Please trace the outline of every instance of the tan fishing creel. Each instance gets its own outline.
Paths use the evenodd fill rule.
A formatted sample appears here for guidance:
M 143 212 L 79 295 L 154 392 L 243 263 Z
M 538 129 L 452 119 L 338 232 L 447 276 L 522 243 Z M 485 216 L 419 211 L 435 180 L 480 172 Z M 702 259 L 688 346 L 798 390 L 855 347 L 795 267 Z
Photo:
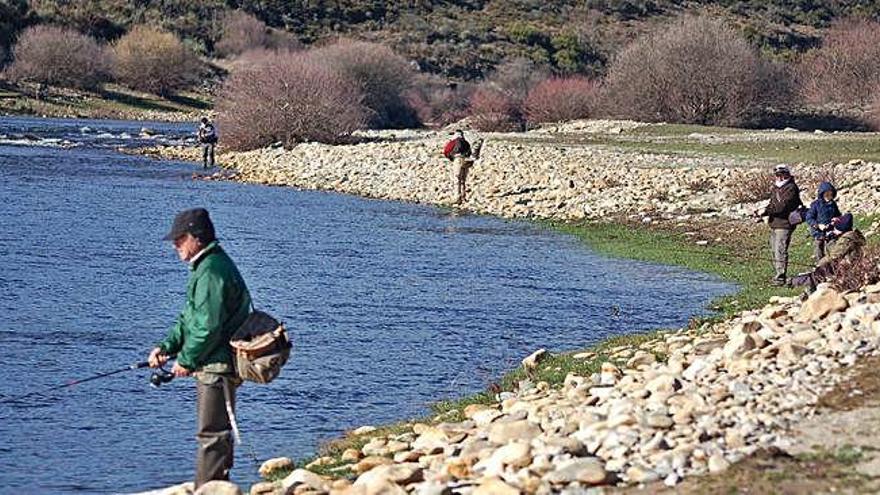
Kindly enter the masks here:
M 237 375 L 243 380 L 259 383 L 269 383 L 279 375 L 282 368 L 289 358 L 292 346 L 284 326 L 273 317 L 262 311 L 253 311 L 234 334 L 229 342 L 235 352 L 235 364 Z

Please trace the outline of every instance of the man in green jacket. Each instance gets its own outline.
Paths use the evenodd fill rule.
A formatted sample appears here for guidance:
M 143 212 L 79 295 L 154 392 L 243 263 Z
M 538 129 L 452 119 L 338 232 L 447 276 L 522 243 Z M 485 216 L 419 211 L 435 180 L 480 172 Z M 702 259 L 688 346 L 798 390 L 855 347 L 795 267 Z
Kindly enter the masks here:
M 177 377 L 195 376 L 197 385 L 197 427 L 196 488 L 211 480 L 227 480 L 233 463 L 232 421 L 230 415 L 234 416 L 235 389 L 238 384 L 234 374 L 233 354 L 229 342 L 231 336 L 250 314 L 251 299 L 245 283 L 234 263 L 219 245 L 207 209 L 196 208 L 180 212 L 175 218 L 171 230 L 163 239 L 172 241 L 181 260 L 189 263 L 190 273 L 185 306 L 167 336 L 150 354 L 148 360 L 152 368 L 164 365 L 172 355 L 176 355 L 176 361 L 171 371 Z

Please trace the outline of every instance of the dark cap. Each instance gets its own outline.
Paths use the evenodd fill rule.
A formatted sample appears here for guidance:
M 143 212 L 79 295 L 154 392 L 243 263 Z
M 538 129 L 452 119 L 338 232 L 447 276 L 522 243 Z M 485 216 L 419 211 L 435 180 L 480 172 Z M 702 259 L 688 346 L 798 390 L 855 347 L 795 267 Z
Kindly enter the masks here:
M 846 213 L 846 214 L 836 217 L 832 220 L 832 224 L 837 231 L 843 232 L 847 232 L 853 230 L 853 217 L 851 213 Z
M 169 233 L 163 237 L 163 240 L 174 240 L 185 234 L 189 233 L 203 242 L 212 242 L 215 238 L 215 230 L 207 210 L 203 208 L 195 208 L 182 211 L 176 215 Z

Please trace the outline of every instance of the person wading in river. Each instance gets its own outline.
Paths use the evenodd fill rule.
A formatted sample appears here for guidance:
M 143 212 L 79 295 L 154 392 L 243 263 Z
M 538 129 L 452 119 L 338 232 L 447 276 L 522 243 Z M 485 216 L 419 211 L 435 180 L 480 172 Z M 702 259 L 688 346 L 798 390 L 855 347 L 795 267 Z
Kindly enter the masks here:
M 453 166 L 452 173 L 454 188 L 457 198 L 454 204 L 462 204 L 466 199 L 466 182 L 469 170 L 474 163 L 474 158 L 472 158 L 472 151 L 470 143 L 465 139 L 463 130 L 456 130 L 454 138 L 446 143 L 443 150 L 443 154 L 447 159 L 451 161 Z
M 250 313 L 251 297 L 244 281 L 233 261 L 219 245 L 208 211 L 201 207 L 180 212 L 174 219 L 171 230 L 163 239 L 172 241 L 180 259 L 189 264 L 190 274 L 187 286 L 185 305 L 167 336 L 148 356 L 150 367 L 159 367 L 165 364 L 171 355 L 176 355 L 176 361 L 171 371 L 177 377 L 195 376 L 196 381 L 197 429 L 196 488 L 211 480 L 227 480 L 233 463 L 233 441 L 230 414 L 234 415 L 235 389 L 241 383 L 235 378 L 230 337 L 242 324 Z
M 774 172 L 775 180 L 771 191 L 769 204 L 763 211 L 757 210 L 754 213 L 756 217 L 768 217 L 768 222 L 770 229 L 770 245 L 773 257 L 775 275 L 772 281 L 774 285 L 781 286 L 786 285 L 786 276 L 788 265 L 788 252 L 794 226 L 789 222 L 789 215 L 798 208 L 802 206 L 799 189 L 787 165 L 776 165 Z
M 202 145 L 203 151 L 203 168 L 214 167 L 215 162 L 214 155 L 214 150 L 215 146 L 218 141 L 218 135 L 215 126 L 211 123 L 207 117 L 202 117 L 200 125 L 197 132 L 198 141 Z

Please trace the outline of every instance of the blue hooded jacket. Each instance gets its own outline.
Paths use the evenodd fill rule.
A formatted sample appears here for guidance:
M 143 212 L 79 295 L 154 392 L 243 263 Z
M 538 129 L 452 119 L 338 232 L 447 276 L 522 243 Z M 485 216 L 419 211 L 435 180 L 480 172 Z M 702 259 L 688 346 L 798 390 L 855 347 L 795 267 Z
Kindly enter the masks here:
M 832 218 L 842 216 L 835 199 L 837 192 L 834 186 L 828 182 L 821 182 L 818 188 L 817 199 L 812 202 L 805 216 L 805 221 L 810 227 L 810 231 L 813 237 L 818 239 L 823 237 L 825 233 L 817 229 L 818 224 L 830 225 Z M 824 201 L 823 194 L 828 191 L 832 191 L 833 199 L 830 201 Z

